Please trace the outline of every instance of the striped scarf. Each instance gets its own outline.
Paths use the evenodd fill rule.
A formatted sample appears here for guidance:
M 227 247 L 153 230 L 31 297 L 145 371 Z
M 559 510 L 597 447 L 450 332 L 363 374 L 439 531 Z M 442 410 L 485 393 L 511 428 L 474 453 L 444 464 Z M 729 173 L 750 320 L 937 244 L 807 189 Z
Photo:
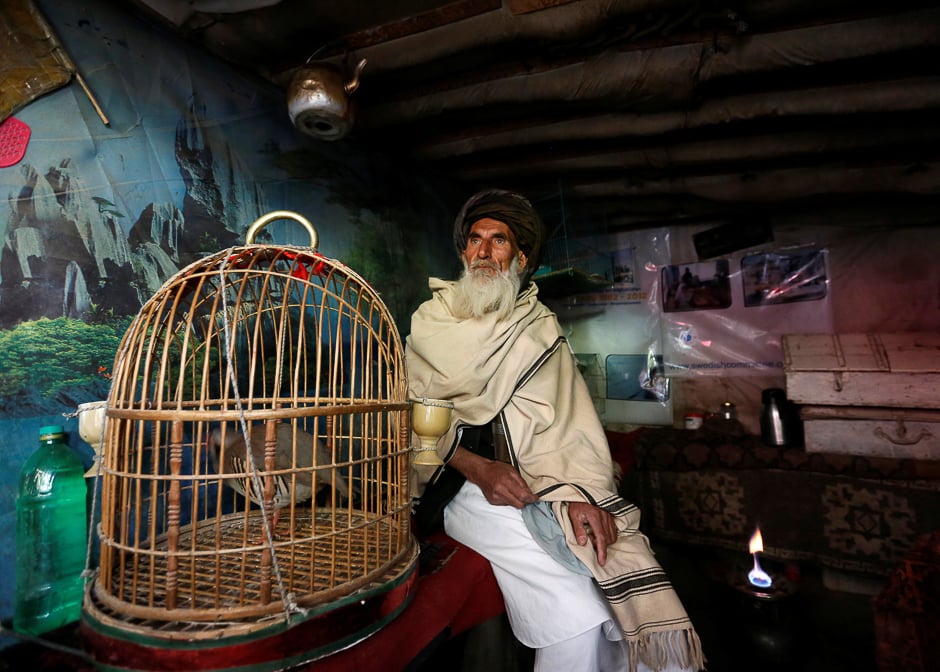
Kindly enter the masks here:
M 438 452 L 446 463 L 456 449 L 462 427 L 484 425 L 498 417 L 504 427 L 511 462 L 542 501 L 550 502 L 572 552 L 589 568 L 612 607 L 628 645 L 632 672 L 639 659 L 655 671 L 671 665 L 696 669 L 704 668 L 704 657 L 698 637 L 676 593 L 654 557 L 646 537 L 639 530 L 640 511 L 616 494 L 609 447 L 589 394 L 553 313 L 538 301 L 536 285 L 530 285 L 519 294 L 512 317 L 502 321 L 491 315 L 463 320 L 454 317 L 450 307 L 452 283 L 431 278 L 432 297 L 415 312 L 406 345 L 410 396 L 452 400 L 455 406 L 451 428 L 438 445 Z M 617 541 L 608 547 L 606 565 L 598 566 L 592 545 L 578 545 L 567 512 L 568 501 L 587 501 L 614 514 L 620 533 Z M 439 476 L 441 469 L 415 467 L 412 480 L 419 495 L 423 485 Z

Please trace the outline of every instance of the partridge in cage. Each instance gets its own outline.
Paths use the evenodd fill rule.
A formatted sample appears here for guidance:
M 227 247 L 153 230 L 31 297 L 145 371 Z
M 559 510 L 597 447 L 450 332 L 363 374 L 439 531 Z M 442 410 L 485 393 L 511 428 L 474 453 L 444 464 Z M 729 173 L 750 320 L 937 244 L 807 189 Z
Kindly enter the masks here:
M 217 427 L 209 434 L 210 455 L 219 474 L 223 476 L 225 485 L 263 508 L 273 509 L 271 528 L 276 536 L 281 510 L 294 504 L 301 504 L 313 500 L 315 492 L 331 498 L 334 492 L 347 502 L 350 497 L 349 485 L 338 469 L 332 466 L 333 458 L 325 443 L 299 428 L 295 430 L 289 423 L 279 423 L 276 428 L 276 443 L 270 447 L 266 441 L 266 425 L 255 424 L 249 431 L 251 452 L 246 451 L 246 443 L 241 428 L 236 426 Z M 266 496 L 264 481 L 261 474 L 267 470 L 267 459 L 272 451 L 275 471 L 270 501 Z

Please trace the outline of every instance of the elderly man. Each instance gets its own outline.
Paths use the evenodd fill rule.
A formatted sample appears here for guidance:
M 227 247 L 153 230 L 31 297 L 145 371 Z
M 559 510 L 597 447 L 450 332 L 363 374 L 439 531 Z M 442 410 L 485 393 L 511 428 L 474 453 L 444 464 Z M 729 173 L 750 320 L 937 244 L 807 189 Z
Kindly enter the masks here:
M 536 651 L 537 672 L 587 672 L 646 669 L 698 669 L 704 666 L 700 642 L 677 596 L 638 529 L 639 511 L 616 494 L 609 448 L 591 399 L 553 313 L 539 301 L 531 277 L 538 266 L 544 241 L 543 223 L 531 204 L 519 194 L 489 189 L 470 198 L 455 220 L 454 241 L 465 270 L 457 282 L 430 279 L 433 296 L 414 313 L 406 350 L 410 392 L 416 398 L 450 399 L 455 404 L 452 427 L 437 446 L 446 466 L 415 475 L 421 495 L 415 510 L 419 528 L 443 519 L 446 533 L 488 558 L 501 588 L 515 637 Z

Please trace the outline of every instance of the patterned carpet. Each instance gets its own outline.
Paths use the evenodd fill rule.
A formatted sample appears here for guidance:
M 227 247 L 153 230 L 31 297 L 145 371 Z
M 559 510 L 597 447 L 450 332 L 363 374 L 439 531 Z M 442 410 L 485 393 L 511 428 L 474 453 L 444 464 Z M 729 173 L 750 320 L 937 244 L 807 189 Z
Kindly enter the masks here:
M 784 561 L 809 561 L 831 568 L 886 576 L 902 561 L 919 536 L 940 529 L 940 476 L 937 463 L 840 455 L 808 454 L 801 448 L 773 448 L 762 445 L 759 438 L 706 429 L 694 431 L 659 429 L 643 432 L 636 441 L 636 467 L 623 494 L 642 508 L 644 531 L 653 538 L 735 550 L 745 549 L 754 530 L 760 527 L 766 557 Z

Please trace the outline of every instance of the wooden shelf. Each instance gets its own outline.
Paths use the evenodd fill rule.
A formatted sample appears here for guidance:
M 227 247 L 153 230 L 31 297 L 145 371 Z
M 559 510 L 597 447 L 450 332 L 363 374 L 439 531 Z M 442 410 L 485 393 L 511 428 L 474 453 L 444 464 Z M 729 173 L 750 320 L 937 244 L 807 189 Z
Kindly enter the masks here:
M 571 267 L 537 274 L 533 277 L 533 281 L 538 285 L 540 297 L 555 298 L 602 289 L 611 285 L 612 281 L 600 275 L 587 273 Z

